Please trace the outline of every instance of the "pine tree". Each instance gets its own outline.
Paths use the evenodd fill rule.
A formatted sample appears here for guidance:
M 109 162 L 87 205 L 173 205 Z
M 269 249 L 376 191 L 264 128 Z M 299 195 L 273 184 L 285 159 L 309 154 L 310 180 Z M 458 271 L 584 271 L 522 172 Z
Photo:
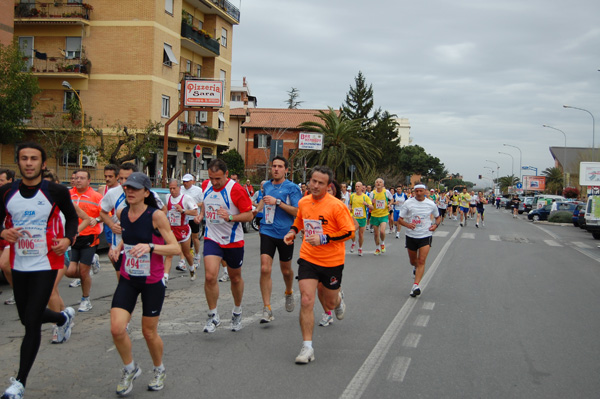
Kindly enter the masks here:
M 288 109 L 296 109 L 305 101 L 298 101 L 299 95 L 299 90 L 296 88 L 292 87 L 290 91 L 287 92 L 288 96 L 289 96 L 287 100 L 284 102 L 288 105 Z
M 342 112 L 347 119 L 352 120 L 362 119 L 361 124 L 364 130 L 363 135 L 369 134 L 367 132 L 374 122 L 378 117 L 380 110 L 374 111 L 374 101 L 372 84 L 367 86 L 365 78 L 360 70 L 355 80 L 355 87 L 351 86 L 344 103 L 341 108 Z

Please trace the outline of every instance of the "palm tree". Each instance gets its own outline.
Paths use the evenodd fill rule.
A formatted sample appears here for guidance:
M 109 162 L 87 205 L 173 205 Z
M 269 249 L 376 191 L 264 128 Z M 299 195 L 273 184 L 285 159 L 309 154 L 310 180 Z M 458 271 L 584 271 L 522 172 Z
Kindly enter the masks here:
M 551 167 L 545 169 L 542 173 L 546 178 L 546 192 L 556 194 L 562 193 L 563 187 L 563 173 L 561 169 L 557 167 Z
M 329 106 L 329 112 L 319 111 L 318 116 L 324 123 L 310 121 L 302 123 L 300 127 L 306 131 L 322 133 L 324 137 L 323 151 L 311 151 L 306 154 L 308 163 L 312 165 L 328 165 L 334 172 L 338 181 L 345 179 L 349 174 L 349 165 L 355 165 L 357 170 L 355 178 L 369 173 L 374 170 L 378 159 L 382 156 L 381 151 L 374 146 L 368 139 L 361 138 L 360 133 L 362 129 L 361 120 L 349 120 L 344 115 L 340 115 Z
M 510 176 L 506 176 L 502 177 L 498 180 L 500 187 L 500 189 L 503 193 L 509 186 L 513 186 L 515 185 L 519 182 L 519 178 L 517 176 L 511 175 Z

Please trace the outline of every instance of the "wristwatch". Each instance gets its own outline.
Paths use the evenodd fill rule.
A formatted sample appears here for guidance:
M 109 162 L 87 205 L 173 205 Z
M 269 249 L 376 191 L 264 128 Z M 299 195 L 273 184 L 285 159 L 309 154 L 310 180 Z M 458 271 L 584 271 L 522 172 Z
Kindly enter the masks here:
M 233 215 L 230 214 L 228 218 L 229 221 L 231 222 L 233 219 Z
M 149 254 L 150 253 L 154 253 L 153 252 L 155 248 L 155 244 L 151 243 L 148 243 L 150 250 Z
M 96 217 L 95 219 L 97 223 L 103 222 L 102 221 L 102 219 L 100 217 Z
M 276 205 L 279 206 L 281 203 L 281 199 L 277 199 L 276 201 Z

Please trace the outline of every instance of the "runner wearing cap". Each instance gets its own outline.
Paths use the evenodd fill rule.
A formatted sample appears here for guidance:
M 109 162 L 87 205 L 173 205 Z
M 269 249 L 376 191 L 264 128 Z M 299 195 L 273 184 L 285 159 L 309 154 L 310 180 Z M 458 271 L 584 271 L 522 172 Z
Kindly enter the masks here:
M 182 193 L 191 197 L 200 209 L 202 202 L 203 192 L 201 188 L 196 185 L 195 177 L 191 174 L 185 174 L 182 179 L 182 184 L 181 191 Z M 198 269 L 201 257 L 200 246 L 200 225 L 194 221 L 194 217 L 187 216 L 192 235 L 192 241 L 194 253 L 194 266 Z M 179 261 L 181 266 L 183 259 Z
M 426 259 L 432 243 L 432 235 L 442 221 L 437 207 L 433 201 L 426 197 L 427 190 L 425 185 L 421 184 L 417 184 L 414 189 L 415 197 L 406 201 L 400 212 L 400 221 L 403 226 L 408 227 L 405 233 L 406 237 L 406 247 L 408 252 L 410 263 L 413 267 L 413 272 L 415 277 L 413 286 L 409 295 L 415 297 L 421 294 L 422 290 L 419 284 L 424 274 Z M 432 215 L 435 219 L 435 223 L 432 225 Z

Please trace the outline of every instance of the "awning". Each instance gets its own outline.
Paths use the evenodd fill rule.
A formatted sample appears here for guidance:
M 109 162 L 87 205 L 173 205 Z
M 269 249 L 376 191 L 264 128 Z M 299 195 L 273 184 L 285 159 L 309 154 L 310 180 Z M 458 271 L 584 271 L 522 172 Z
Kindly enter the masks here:
M 164 50 L 172 64 L 174 64 L 178 65 L 177 59 L 176 58 L 172 50 L 171 46 L 165 43 L 164 46 Z

